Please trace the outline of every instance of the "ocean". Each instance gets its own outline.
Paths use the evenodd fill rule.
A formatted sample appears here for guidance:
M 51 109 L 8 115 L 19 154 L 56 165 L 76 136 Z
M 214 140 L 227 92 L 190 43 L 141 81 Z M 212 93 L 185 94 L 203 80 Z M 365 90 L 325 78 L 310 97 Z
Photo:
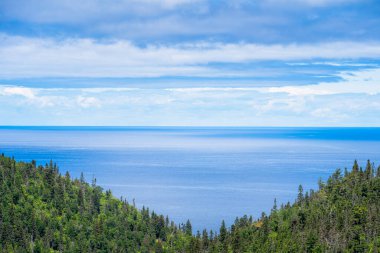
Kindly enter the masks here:
M 257 218 L 264 212 L 269 212 L 276 197 L 278 205 L 296 199 L 298 187 L 301 183 L 304 189 L 317 189 L 318 179 L 326 180 L 330 174 L 338 168 L 350 168 L 356 158 L 364 168 L 367 158 L 379 165 L 380 159 L 380 128 L 300 128 L 201 127 L 14 127 L 2 126 L 0 130 L 0 152 L 24 161 L 36 160 L 38 164 L 44 164 L 52 160 L 58 164 L 61 173 L 69 171 L 72 177 L 79 177 L 82 171 L 88 183 L 95 177 L 98 185 L 111 190 L 116 197 L 122 196 L 138 207 L 146 206 L 158 213 L 166 215 L 177 223 L 185 223 L 188 218 L 192 222 L 194 230 L 211 229 L 218 229 L 222 220 L 231 225 L 236 217 L 246 214 Z

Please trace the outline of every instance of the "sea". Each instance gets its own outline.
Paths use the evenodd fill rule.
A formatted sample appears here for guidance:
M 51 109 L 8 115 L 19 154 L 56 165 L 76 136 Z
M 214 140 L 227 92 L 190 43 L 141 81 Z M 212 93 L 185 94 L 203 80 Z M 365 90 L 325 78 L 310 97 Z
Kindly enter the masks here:
M 194 230 L 210 229 L 217 230 L 223 220 L 231 226 L 237 216 L 252 215 L 255 220 L 264 212 L 269 213 L 276 198 L 278 206 L 294 201 L 300 184 L 305 190 L 318 189 L 318 180 L 325 180 L 337 169 L 351 168 L 355 158 L 363 168 L 369 159 L 379 166 L 380 160 L 380 128 L 304 128 L 282 127 L 35 127 L 1 126 L 0 131 L 0 153 L 11 156 L 20 161 L 36 160 L 38 164 L 44 165 L 51 160 L 57 164 L 62 174 L 68 171 L 72 177 L 78 178 L 82 172 L 89 183 L 96 177 L 97 184 L 106 190 L 110 189 L 115 196 L 125 198 L 139 208 L 144 206 L 157 213 L 166 215 L 178 224 L 191 220 Z

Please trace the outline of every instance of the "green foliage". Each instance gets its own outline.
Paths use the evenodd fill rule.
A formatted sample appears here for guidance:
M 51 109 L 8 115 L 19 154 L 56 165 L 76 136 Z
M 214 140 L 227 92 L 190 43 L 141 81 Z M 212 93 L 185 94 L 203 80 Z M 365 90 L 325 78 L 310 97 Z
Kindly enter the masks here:
M 251 217 L 245 216 L 237 218 L 229 229 L 223 221 L 218 234 L 204 230 L 194 236 L 190 221 L 177 226 L 166 217 L 157 214 L 144 207 L 140 211 L 125 200 L 114 198 L 110 190 L 104 192 L 93 178 L 91 186 L 86 182 L 82 174 L 79 180 L 72 180 L 68 173 L 61 177 L 56 165 L 51 162 L 45 166 L 36 166 L 35 160 L 30 163 L 18 162 L 3 155 L 0 158 L 0 252 L 166 252 L 170 253 L 179 252 L 223 252 L 227 253 L 260 252 L 380 252 L 380 170 L 368 161 L 364 170 L 355 162 L 351 172 L 345 170 L 343 176 L 339 169 L 325 182 L 319 181 L 319 191 L 304 192 L 303 187 L 299 186 L 297 199 L 292 205 L 288 203 L 278 208 L 276 200 L 269 216 L 264 213 L 256 221 Z
M 237 219 L 232 230 L 228 236 L 233 252 L 380 252 L 380 196 L 380 178 L 375 166 L 368 161 L 364 172 L 356 161 L 351 172 L 346 171 L 343 176 L 338 169 L 325 183 L 319 182 L 320 189 L 316 192 L 312 191 L 303 193 L 303 186 L 299 186 L 297 199 L 293 205 L 286 205 L 277 210 L 276 202 L 269 217 L 263 215 L 260 219 L 250 222 L 245 219 Z
M 35 162 L 29 163 L 19 162 L 1 155 L 0 160 L 0 252 L 185 252 L 192 239 L 191 231 L 188 236 L 167 220 L 162 215 L 158 215 L 144 208 L 140 211 L 125 201 L 114 198 L 109 190 L 105 192 L 99 187 L 94 178 L 91 185 L 85 182 L 83 173 L 79 180 L 72 180 L 67 172 L 65 176 L 60 175 L 57 166 L 51 162 L 44 167 L 37 167 Z

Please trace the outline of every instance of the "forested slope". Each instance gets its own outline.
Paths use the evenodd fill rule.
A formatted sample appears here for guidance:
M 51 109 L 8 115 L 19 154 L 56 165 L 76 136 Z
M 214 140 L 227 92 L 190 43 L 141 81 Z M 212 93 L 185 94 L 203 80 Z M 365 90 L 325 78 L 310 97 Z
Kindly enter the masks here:
M 380 170 L 368 161 L 366 168 L 361 170 L 356 161 L 351 172 L 338 170 L 324 183 L 319 181 L 319 190 L 303 193 L 302 186 L 300 186 L 297 200 L 291 206 L 289 203 L 278 208 L 275 204 L 269 216 L 263 215 L 258 221 L 251 223 L 246 218 L 237 219 L 227 237 L 229 247 L 235 252 L 380 252 Z
M 345 170 L 343 174 L 338 169 L 325 183 L 319 182 L 319 190 L 304 193 L 301 186 L 295 203 L 277 206 L 276 202 L 269 215 L 262 214 L 257 220 L 247 216 L 236 219 L 234 224 L 228 229 L 223 221 L 218 233 L 204 231 L 193 236 L 190 222 L 177 226 L 167 218 L 145 209 L 139 210 L 124 200 L 115 199 L 109 191 L 103 192 L 93 179 L 91 186 L 82 178 L 72 180 L 67 172 L 65 176 L 60 175 L 57 166 L 52 163 L 37 167 L 35 162 L 28 163 L 18 162 L 3 155 L 0 158 L 0 252 L 223 252 L 380 252 L 380 170 L 369 162 L 363 171 L 355 161 L 352 171 Z
M 151 212 L 147 209 L 138 210 L 124 200 L 120 200 L 113 197 L 110 191 L 103 192 L 103 190 L 93 182 L 91 186 L 82 179 L 72 180 L 67 172 L 64 177 L 59 174 L 57 166 L 52 163 L 45 166 L 36 167 L 35 162 L 29 163 L 17 162 L 13 159 L 0 156 L 0 244 L 3 252 L 49 252 L 53 250 L 59 252 L 160 252 L 166 244 L 170 245 L 174 252 L 185 248 L 186 237 L 191 237 L 191 227 L 186 227 L 189 235 L 177 229 L 175 225 L 163 216 Z

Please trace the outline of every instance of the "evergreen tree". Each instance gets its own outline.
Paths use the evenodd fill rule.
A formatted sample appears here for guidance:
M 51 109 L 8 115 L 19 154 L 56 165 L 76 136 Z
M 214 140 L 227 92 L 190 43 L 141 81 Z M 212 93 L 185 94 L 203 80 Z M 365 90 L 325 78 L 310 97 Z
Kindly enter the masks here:
M 187 220 L 185 227 L 185 231 L 184 229 L 186 235 L 191 236 L 192 234 L 192 226 L 190 220 Z
M 221 244 L 221 252 L 226 253 L 228 252 L 228 248 L 227 235 L 228 232 L 225 223 L 225 222 L 223 219 L 220 229 L 219 239 Z
M 278 208 L 276 199 L 269 215 L 263 214 L 256 220 L 249 216 L 238 217 L 229 229 L 223 220 L 218 234 L 204 230 L 193 235 L 190 221 L 177 226 L 166 217 L 155 213 L 144 207 L 140 211 L 133 205 L 129 205 L 124 198 L 116 199 L 110 190 L 103 192 L 94 178 L 91 185 L 85 182 L 83 175 L 78 179 L 71 180 L 69 172 L 61 177 L 58 167 L 52 161 L 44 166 L 37 166 L 36 162 L 29 163 L 17 162 L 12 158 L 0 155 L 0 252 L 147 252 L 165 252 L 169 253 L 200 252 L 205 253 L 222 252 L 227 253 L 234 252 L 380 252 L 380 167 L 375 171 L 375 166 L 368 160 L 364 172 L 359 166 L 356 160 L 351 172 L 345 170 L 344 176 L 339 169 L 329 177 L 326 183 L 320 180 L 318 190 L 304 193 L 302 186 L 299 187 L 297 198 L 293 204 L 287 203 Z

